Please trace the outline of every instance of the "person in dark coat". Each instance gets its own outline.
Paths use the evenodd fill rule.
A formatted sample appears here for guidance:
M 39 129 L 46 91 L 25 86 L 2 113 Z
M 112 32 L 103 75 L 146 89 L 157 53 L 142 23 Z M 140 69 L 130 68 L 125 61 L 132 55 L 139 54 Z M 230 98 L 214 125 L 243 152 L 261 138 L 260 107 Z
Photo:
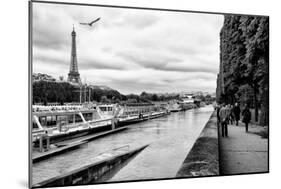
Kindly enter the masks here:
M 238 103 L 235 103 L 235 106 L 233 107 L 233 111 L 236 123 L 236 125 L 237 127 L 240 119 L 240 113 L 241 111 L 239 106 Z
M 229 112 L 230 110 L 229 115 L 229 119 L 231 126 L 235 120 L 234 111 L 234 106 L 232 105 L 229 106 Z
M 244 110 L 243 109 L 242 116 L 243 116 L 242 120 L 245 124 L 246 132 L 248 132 L 248 125 L 251 120 L 251 113 L 247 104 Z
M 217 105 L 216 109 L 217 113 L 217 122 L 220 123 L 220 118 L 219 114 L 221 107 L 220 105 Z

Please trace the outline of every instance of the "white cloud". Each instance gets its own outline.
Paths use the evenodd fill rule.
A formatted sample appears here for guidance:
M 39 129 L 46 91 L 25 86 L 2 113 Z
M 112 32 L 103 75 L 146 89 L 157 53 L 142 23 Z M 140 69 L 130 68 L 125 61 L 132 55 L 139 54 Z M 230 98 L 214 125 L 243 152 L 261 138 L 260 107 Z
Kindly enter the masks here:
M 34 40 L 33 47 L 34 72 L 43 72 L 57 77 L 61 75 L 67 76 L 69 69 L 70 57 L 72 24 L 74 24 L 77 35 L 77 45 L 78 65 L 81 78 L 93 83 L 107 85 L 124 93 L 138 93 L 142 91 L 155 92 L 170 92 L 190 90 L 200 90 L 215 91 L 216 77 L 219 67 L 219 34 L 223 21 L 223 15 L 144 10 L 114 8 L 37 3 L 33 3 L 33 36 Z M 90 27 L 78 24 L 81 22 L 87 22 L 101 16 L 101 20 Z

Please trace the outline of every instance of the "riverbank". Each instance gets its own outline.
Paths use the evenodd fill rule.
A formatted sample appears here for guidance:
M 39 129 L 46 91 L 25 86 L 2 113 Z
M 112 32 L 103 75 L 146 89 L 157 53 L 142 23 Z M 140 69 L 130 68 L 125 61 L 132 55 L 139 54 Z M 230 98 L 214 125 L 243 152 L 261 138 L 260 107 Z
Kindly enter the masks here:
M 187 177 L 202 176 L 219 175 L 219 164 L 218 141 L 218 132 L 217 125 L 216 112 L 213 112 L 209 120 L 206 124 L 200 135 L 194 144 L 191 150 L 184 161 L 181 167 L 177 173 L 176 177 Z
M 260 133 L 266 133 L 266 129 L 260 126 L 252 124 L 249 125 L 249 132 L 246 134 L 244 124 L 240 123 L 238 126 L 232 125 L 228 125 L 228 137 L 224 138 L 220 135 L 219 139 L 220 155 L 220 174 L 223 175 L 241 174 L 246 173 L 265 173 L 269 172 L 268 159 L 268 139 L 264 137 L 264 135 Z

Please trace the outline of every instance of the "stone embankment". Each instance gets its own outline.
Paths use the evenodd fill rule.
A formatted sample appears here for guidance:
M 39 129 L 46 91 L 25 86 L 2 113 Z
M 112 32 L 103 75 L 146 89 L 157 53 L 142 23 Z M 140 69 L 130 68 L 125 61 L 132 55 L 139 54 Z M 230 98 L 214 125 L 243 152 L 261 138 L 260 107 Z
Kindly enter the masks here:
M 54 177 L 44 181 L 33 185 L 33 188 L 50 187 L 66 186 L 79 185 L 88 184 L 93 182 L 101 177 L 107 173 L 111 171 L 115 171 L 113 170 L 120 165 L 136 155 L 147 147 L 149 145 L 145 145 L 138 148 L 136 148 L 127 152 L 123 152 L 120 154 L 116 155 L 107 157 L 100 160 L 99 161 L 92 164 L 88 165 L 85 166 L 64 174 L 57 176 Z
M 183 163 L 181 167 L 177 173 L 176 177 L 183 177 L 206 176 L 210 176 L 219 175 L 219 158 L 218 131 L 216 115 L 215 111 L 210 117 L 209 121 L 206 124 L 200 135 L 194 144 L 192 148 Z

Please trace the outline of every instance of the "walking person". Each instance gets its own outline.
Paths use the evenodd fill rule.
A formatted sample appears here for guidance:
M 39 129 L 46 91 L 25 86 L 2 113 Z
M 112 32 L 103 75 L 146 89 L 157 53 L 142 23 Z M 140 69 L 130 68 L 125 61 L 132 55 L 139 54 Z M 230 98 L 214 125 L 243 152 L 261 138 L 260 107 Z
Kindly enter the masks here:
M 234 111 L 234 107 L 235 106 L 231 105 L 229 107 L 229 116 L 230 124 L 232 125 L 233 124 L 235 120 Z
M 237 127 L 240 119 L 240 113 L 241 111 L 239 106 L 238 103 L 235 103 L 235 106 L 233 107 L 233 111 L 236 123 L 236 125 Z
M 222 137 L 227 137 L 228 135 L 228 130 L 227 126 L 229 117 L 229 109 L 226 105 L 222 105 L 224 106 L 220 109 L 219 114 L 220 119 L 221 123 Z
M 243 116 L 242 120 L 245 124 L 245 127 L 247 133 L 248 131 L 248 125 L 251 120 L 251 113 L 248 106 L 247 104 L 242 112 L 242 116 Z
M 220 118 L 219 114 L 221 107 L 219 104 L 216 106 L 216 109 L 217 119 L 218 125 L 220 122 Z

